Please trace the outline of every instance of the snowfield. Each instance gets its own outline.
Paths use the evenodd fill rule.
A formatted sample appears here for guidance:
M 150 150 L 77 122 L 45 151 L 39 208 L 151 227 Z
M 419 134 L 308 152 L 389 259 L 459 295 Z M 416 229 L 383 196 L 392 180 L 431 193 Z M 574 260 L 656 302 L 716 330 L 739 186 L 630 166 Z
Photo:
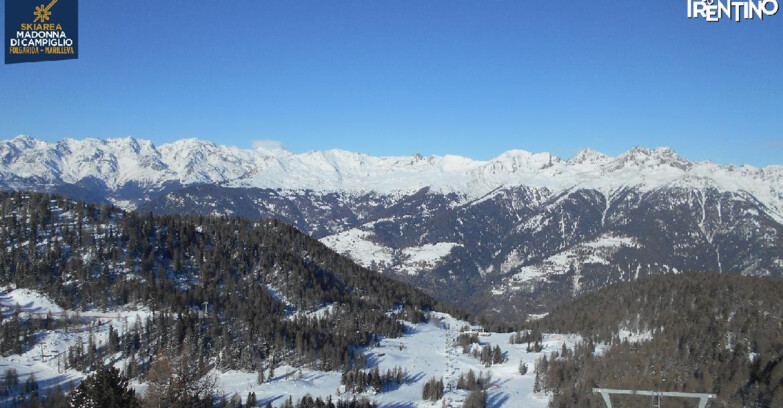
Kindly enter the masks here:
M 455 387 L 460 374 L 472 369 L 477 374 L 481 372 L 492 374 L 492 382 L 487 392 L 489 407 L 545 407 L 550 399 L 546 394 L 533 392 L 535 362 L 544 354 L 560 350 L 563 344 L 570 348 L 581 339 L 576 335 L 545 334 L 542 353 L 525 352 L 526 344 L 509 345 L 510 334 L 484 333 L 479 337 L 482 346 L 499 345 L 507 359 L 504 363 L 486 367 L 469 354 L 464 354 L 455 341 L 461 330 L 478 328 L 443 313 L 432 312 L 428 323 L 414 324 L 405 321 L 409 333 L 400 338 L 381 339 L 380 346 L 364 350 L 368 360 L 368 368 L 378 367 L 382 373 L 398 366 L 408 373 L 402 385 L 395 385 L 381 393 L 348 394 L 340 383 L 341 372 L 326 372 L 283 365 L 275 369 L 275 377 L 260 385 L 256 384 L 257 372 L 213 371 L 218 379 L 220 393 L 227 397 L 238 394 L 244 401 L 249 392 L 255 392 L 260 406 L 270 402 L 275 406 L 280 405 L 290 396 L 295 400 L 308 394 L 325 399 L 331 395 L 333 400 L 365 396 L 375 401 L 383 408 L 461 406 L 468 393 Z M 22 354 L 0 358 L 0 374 L 10 368 L 17 369 L 22 384 L 33 373 L 42 392 L 59 385 L 68 388 L 75 386 L 89 373 L 61 369 L 58 357 L 80 338 L 86 345 L 88 333 L 91 326 L 99 347 L 108 341 L 108 328 L 110 324 L 121 332 L 139 321 L 144 323 L 149 311 L 141 310 L 114 310 L 106 312 L 79 312 L 85 323 L 81 327 L 68 330 L 51 330 L 38 336 L 36 345 Z M 4 316 L 10 316 L 17 304 L 21 305 L 22 313 L 51 314 L 55 319 L 76 313 L 62 309 L 43 294 L 31 290 L 6 288 L 0 292 L 0 302 Z M 443 378 L 446 389 L 444 399 L 435 403 L 421 401 L 423 384 L 432 377 Z M 530 368 L 526 375 L 520 375 L 518 368 L 521 360 Z M 147 387 L 136 380 L 132 385 L 142 394 Z M 0 406 L 12 406 L 11 397 L 0 401 Z M 113 364 L 122 370 L 124 362 L 120 361 Z M 318 316 L 324 310 L 318 310 L 311 315 Z
M 416 275 L 425 270 L 433 269 L 442 262 L 443 258 L 449 255 L 454 248 L 462 245 L 454 242 L 441 242 L 434 244 L 426 244 L 419 247 L 409 247 L 401 249 L 401 264 L 393 269 L 396 271 L 403 272 L 409 275 Z
M 62 309 L 53 302 L 46 296 L 35 291 L 26 289 L 14 289 L 0 292 L 0 306 L 2 306 L 3 310 L 12 309 L 19 305 L 23 313 L 51 313 L 55 314 L 62 313 Z
M 422 271 L 433 269 L 456 247 L 462 245 L 454 242 L 442 242 L 434 244 L 426 244 L 416 247 L 409 247 L 401 249 L 395 259 L 394 250 L 390 247 L 384 246 L 373 241 L 373 233 L 359 228 L 353 228 L 321 239 L 320 241 L 335 251 L 350 258 L 361 266 L 371 269 L 377 269 L 394 264 L 392 270 L 414 276 Z M 395 260 L 400 261 L 395 265 Z
M 358 229 L 352 229 L 321 239 L 323 243 L 335 251 L 350 258 L 360 265 L 370 269 L 373 263 L 392 263 L 392 258 L 391 249 L 374 242 L 370 239 L 372 235 L 371 232 Z

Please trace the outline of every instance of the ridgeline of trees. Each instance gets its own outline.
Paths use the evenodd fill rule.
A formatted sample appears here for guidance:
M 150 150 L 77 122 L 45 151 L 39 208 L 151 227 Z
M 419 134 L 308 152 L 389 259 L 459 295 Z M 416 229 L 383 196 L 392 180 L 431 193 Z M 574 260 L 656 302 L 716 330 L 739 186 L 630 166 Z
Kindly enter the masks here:
M 572 350 L 564 350 L 543 358 L 536 367 L 536 388 L 553 393 L 550 407 L 604 407 L 600 397 L 591 393 L 594 387 L 716 393 L 719 399 L 711 403 L 715 407 L 783 407 L 783 282 L 749 277 L 709 274 L 699 274 L 655 276 L 614 285 L 557 308 L 544 318 L 529 325 L 532 329 L 543 332 L 571 332 L 581 334 L 586 341 Z M 631 342 L 618 338 L 619 329 L 651 335 L 650 341 Z M 693 401 L 666 399 L 666 407 L 689 406 Z M 610 347 L 598 356 L 595 352 L 597 342 L 607 343 Z M 638 398 L 628 402 L 642 403 Z M 621 404 L 623 397 L 615 397 Z

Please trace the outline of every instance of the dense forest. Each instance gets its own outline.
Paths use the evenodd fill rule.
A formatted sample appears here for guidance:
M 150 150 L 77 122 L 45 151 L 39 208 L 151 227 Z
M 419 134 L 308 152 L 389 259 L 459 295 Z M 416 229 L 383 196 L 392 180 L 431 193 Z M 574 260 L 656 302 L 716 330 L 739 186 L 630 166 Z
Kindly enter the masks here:
M 131 360 L 130 377 L 143 376 L 160 356 L 173 360 L 196 355 L 199 361 L 223 369 L 271 371 L 282 362 L 327 370 L 356 366 L 356 347 L 371 345 L 382 336 L 399 336 L 406 330 L 398 320 L 422 321 L 425 311 L 435 309 L 460 314 L 413 288 L 360 267 L 287 224 L 272 220 L 256 222 L 226 217 L 136 214 L 110 206 L 97 206 L 41 193 L 0 193 L 0 284 L 41 290 L 66 309 L 91 310 L 131 305 L 152 309 L 153 313 L 146 323 L 110 337 L 109 343 L 84 355 L 70 355 L 66 364 L 80 368 L 95 368 L 108 356 Z M 34 332 L 46 324 L 61 324 L 45 318 L 21 320 L 12 317 L 3 326 L 1 353 L 14 354 L 30 346 Z
M 592 387 L 716 393 L 718 399 L 711 402 L 711 407 L 783 407 L 783 282 L 757 278 L 709 274 L 701 274 L 657 276 L 616 284 L 555 309 L 548 316 L 530 326 L 537 332 L 568 332 L 581 334 L 585 342 L 574 349 L 558 351 L 541 360 L 536 368 L 538 389 L 553 392 L 550 407 L 604 407 L 601 397 L 592 393 Z M 619 406 L 623 404 L 650 404 L 649 399 L 613 397 Z M 695 401 L 666 399 L 665 407 L 693 407 Z M 631 341 L 618 335 L 621 331 L 642 334 L 642 339 Z

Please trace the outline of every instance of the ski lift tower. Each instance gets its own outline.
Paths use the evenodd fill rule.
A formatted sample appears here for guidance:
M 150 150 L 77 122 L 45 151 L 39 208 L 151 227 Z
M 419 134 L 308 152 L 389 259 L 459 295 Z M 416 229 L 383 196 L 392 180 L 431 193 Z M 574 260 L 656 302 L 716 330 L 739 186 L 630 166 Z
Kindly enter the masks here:
M 616 394 L 642 396 L 650 396 L 652 399 L 652 408 L 661 408 L 662 406 L 661 401 L 663 397 L 686 398 L 690 398 L 699 399 L 699 403 L 698 408 L 706 408 L 707 401 L 712 398 L 716 398 L 716 394 L 698 393 L 674 392 L 648 391 L 641 390 L 592 388 L 594 393 L 600 393 L 605 403 L 607 408 L 613 408 L 610 398 L 610 394 Z

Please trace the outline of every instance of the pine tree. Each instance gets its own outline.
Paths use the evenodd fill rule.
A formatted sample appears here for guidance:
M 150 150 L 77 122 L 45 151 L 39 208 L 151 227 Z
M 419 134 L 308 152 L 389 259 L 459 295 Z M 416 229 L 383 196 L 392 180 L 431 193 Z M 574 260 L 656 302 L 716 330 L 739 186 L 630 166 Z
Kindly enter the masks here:
M 485 408 L 486 404 L 486 393 L 482 390 L 475 390 L 470 392 L 463 405 L 463 408 Z
M 247 397 L 246 402 L 247 407 L 255 407 L 257 403 L 257 397 L 255 393 L 256 392 L 249 392 Z
M 540 393 L 542 391 L 541 387 L 541 383 L 539 371 L 537 369 L 535 375 L 533 391 L 536 393 Z
M 85 379 L 71 394 L 69 401 L 69 406 L 73 408 L 139 408 L 139 402 L 135 395 L 135 391 L 129 387 L 127 379 L 121 376 L 118 370 L 110 367 L 106 369 L 102 369 Z
M 499 364 L 503 363 L 504 359 L 502 351 L 499 346 L 500 345 L 496 345 L 493 352 L 493 364 Z
M 519 373 L 524 376 L 525 375 L 527 374 L 528 370 L 528 365 L 522 360 L 520 360 L 519 367 Z
M 264 370 L 262 369 L 261 368 L 258 372 L 256 381 L 259 386 L 265 382 Z

